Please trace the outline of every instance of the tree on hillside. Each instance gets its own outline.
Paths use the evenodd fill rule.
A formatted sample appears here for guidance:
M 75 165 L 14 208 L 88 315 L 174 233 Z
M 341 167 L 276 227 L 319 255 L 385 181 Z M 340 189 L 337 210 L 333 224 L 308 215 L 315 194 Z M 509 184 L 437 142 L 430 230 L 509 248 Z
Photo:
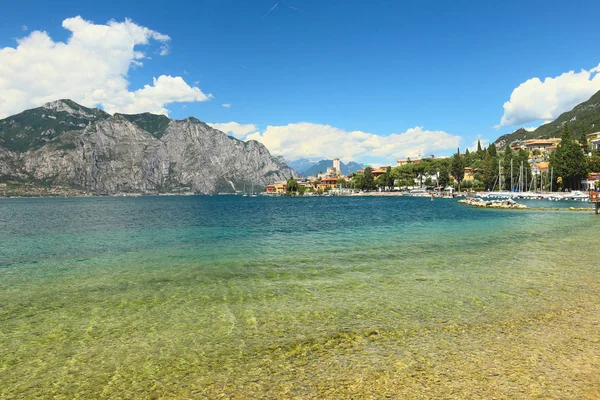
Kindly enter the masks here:
M 588 143 L 586 134 L 583 132 L 582 132 L 579 139 L 579 142 L 582 148 L 582 150 L 586 156 L 589 152 L 589 145 Z
M 464 172 L 465 166 L 464 161 L 460 154 L 460 149 L 458 149 L 456 154 L 454 154 L 451 165 L 451 173 L 454 177 L 458 184 L 458 189 L 460 192 L 460 187 L 461 183 L 464 178 Z
M 493 157 L 497 157 L 497 150 L 495 145 L 494 144 L 490 144 L 487 149 L 487 152 Z
M 463 160 L 464 160 L 464 163 L 462 163 L 466 166 L 471 166 L 473 159 L 470 152 L 468 148 L 467 148 L 465 152 Z
M 477 143 L 477 153 L 481 156 L 483 152 L 480 140 L 478 140 Z

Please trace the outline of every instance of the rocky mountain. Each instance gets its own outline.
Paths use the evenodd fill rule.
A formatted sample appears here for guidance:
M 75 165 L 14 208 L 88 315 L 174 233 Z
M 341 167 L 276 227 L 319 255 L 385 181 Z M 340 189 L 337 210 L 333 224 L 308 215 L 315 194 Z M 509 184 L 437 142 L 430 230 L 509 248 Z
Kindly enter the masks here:
M 295 173 L 280 158 L 272 157 L 265 146 L 255 141 L 240 141 L 210 127 L 197 119 L 173 120 L 161 115 L 146 114 L 128 115 L 120 114 L 110 115 L 98 109 L 89 109 L 69 100 L 59 100 L 0 121 L 0 181 L 9 179 L 63 185 L 71 185 L 101 194 L 109 194 L 122 192 L 151 193 L 192 191 L 200 193 L 232 192 L 241 190 L 244 185 L 259 187 L 288 178 Z
M 511 144 L 517 141 L 535 138 L 541 138 L 560 137 L 565 123 L 568 123 L 573 133 L 578 136 L 582 133 L 588 134 L 600 131 L 600 90 L 588 100 L 576 106 L 570 111 L 563 113 L 555 120 L 549 123 L 542 125 L 533 131 L 528 131 L 521 128 L 512 133 L 501 136 L 494 142 L 497 148 L 504 149 L 507 143 Z
M 306 177 L 311 176 L 315 176 L 321 172 L 326 172 L 327 168 L 333 166 L 333 160 L 322 160 L 317 162 L 313 162 L 306 159 L 301 159 L 287 163 L 288 165 L 296 171 L 300 175 Z M 352 161 L 346 164 L 340 161 L 340 165 L 342 172 L 342 174 L 347 175 L 360 169 L 364 169 L 364 165 Z
M 321 172 L 326 172 L 327 168 L 333 166 L 333 160 L 322 160 L 317 162 L 308 169 L 304 171 L 302 175 L 307 176 L 315 176 Z M 347 175 L 360 169 L 364 169 L 364 165 L 353 162 L 346 163 L 340 162 L 340 166 L 342 174 Z

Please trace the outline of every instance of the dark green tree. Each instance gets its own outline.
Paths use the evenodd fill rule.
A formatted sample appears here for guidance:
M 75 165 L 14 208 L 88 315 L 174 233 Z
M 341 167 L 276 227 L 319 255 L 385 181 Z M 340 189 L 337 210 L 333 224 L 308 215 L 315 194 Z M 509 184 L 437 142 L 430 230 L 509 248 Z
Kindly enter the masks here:
M 353 185 L 355 189 L 362 189 L 363 187 L 364 175 L 361 173 L 356 173 L 353 177 Z
M 494 144 L 490 144 L 487 149 L 487 152 L 493 157 L 497 157 L 497 150 L 495 145 Z
M 386 174 L 387 186 L 391 188 L 392 190 L 394 187 L 394 179 L 391 172 L 393 167 L 389 166 L 386 169 Z
M 375 183 L 376 187 L 380 189 L 384 189 L 386 186 L 386 178 L 384 173 L 383 175 L 379 175 L 376 179 L 375 177 Z
M 472 156 L 468 148 L 465 151 L 464 158 L 463 158 L 465 167 L 466 166 L 471 166 L 473 161 L 474 161 Z
M 573 139 L 568 124 L 564 124 L 563 131 L 560 144 L 550 157 L 550 165 L 554 170 L 555 182 L 560 184 L 560 189 L 579 189 L 581 186 L 581 180 L 587 177 L 589 170 L 589 163 L 578 142 Z
M 372 190 L 375 188 L 375 184 L 374 179 L 372 172 L 372 168 L 369 166 L 367 166 L 364 171 L 363 176 L 362 189 L 367 190 Z
M 581 145 L 582 149 L 582 150 L 586 155 L 590 152 L 589 145 L 588 143 L 586 134 L 583 132 L 582 132 L 579 139 L 579 144 Z
M 477 142 L 477 152 L 481 157 L 483 152 L 482 147 L 479 139 Z
M 591 156 L 593 157 L 588 158 L 588 170 L 589 172 L 593 172 L 600 173 L 600 156 Z
M 410 186 L 414 186 L 417 175 L 415 171 L 416 164 L 412 163 L 393 168 L 390 173 L 391 178 L 398 182 L 399 187 Z
M 450 175 L 448 166 L 446 163 L 442 163 L 439 168 L 438 175 L 439 173 L 438 180 L 438 185 L 442 190 L 446 187 L 447 187 L 450 182 Z
M 460 148 L 454 155 L 452 161 L 451 168 L 451 172 L 458 184 L 459 192 L 460 190 L 460 186 L 462 181 L 464 177 L 464 173 L 465 165 L 464 161 L 460 154 Z
M 286 190 L 288 194 L 294 193 L 298 191 L 298 184 L 296 180 L 292 177 L 287 182 L 286 186 Z

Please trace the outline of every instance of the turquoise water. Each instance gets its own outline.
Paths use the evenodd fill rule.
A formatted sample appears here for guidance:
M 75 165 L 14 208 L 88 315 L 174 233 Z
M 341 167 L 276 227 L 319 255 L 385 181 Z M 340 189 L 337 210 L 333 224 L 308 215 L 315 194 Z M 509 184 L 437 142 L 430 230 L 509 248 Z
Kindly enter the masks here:
M 423 358 L 434 376 L 440 367 L 459 362 L 461 355 L 449 356 L 461 340 L 475 352 L 496 348 L 498 358 L 506 355 L 502 337 L 514 327 L 516 331 L 546 315 L 558 315 L 578 307 L 587 313 L 597 303 L 599 266 L 588 254 L 597 247 L 600 220 L 590 212 L 487 210 L 460 205 L 456 201 L 398 197 L 352 198 L 243 198 L 238 196 L 194 196 L 176 197 L 27 199 L 0 199 L 0 386 L 0 397 L 112 398 L 182 397 L 321 398 L 345 388 L 334 397 L 361 397 L 367 381 L 378 396 L 377 380 L 389 376 L 388 390 L 404 370 L 398 367 Z M 392 394 L 424 385 L 415 374 L 410 382 L 405 376 Z M 515 397 L 508 378 L 498 383 L 499 396 Z M 551 398 L 568 385 L 557 382 L 551 393 L 538 382 L 542 394 Z M 583 378 L 568 390 L 588 390 L 594 383 Z M 549 320 L 535 326 L 550 336 L 556 333 Z M 365 381 L 365 385 L 339 385 L 351 376 Z M 531 348 L 517 341 L 512 350 L 525 354 Z M 524 376 L 546 376 L 518 365 Z M 501 335 L 492 340 L 484 326 Z M 487 373 L 481 365 L 476 374 Z

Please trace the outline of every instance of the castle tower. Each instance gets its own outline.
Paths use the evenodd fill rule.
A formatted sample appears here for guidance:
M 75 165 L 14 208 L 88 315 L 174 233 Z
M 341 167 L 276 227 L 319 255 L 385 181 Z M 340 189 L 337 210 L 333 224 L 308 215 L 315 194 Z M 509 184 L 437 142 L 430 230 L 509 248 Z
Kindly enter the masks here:
M 333 161 L 333 168 L 335 168 L 335 172 L 338 172 L 336 173 L 341 174 L 340 160 L 339 158 L 335 158 Z

